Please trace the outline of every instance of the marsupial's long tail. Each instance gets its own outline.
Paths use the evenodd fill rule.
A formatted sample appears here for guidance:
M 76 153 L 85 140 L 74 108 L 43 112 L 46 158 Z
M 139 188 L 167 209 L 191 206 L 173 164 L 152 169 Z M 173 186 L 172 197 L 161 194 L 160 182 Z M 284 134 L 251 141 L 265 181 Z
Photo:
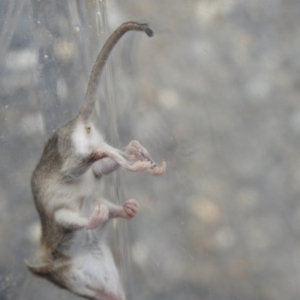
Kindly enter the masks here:
M 99 80 L 103 70 L 106 62 L 112 50 L 122 36 L 128 31 L 142 31 L 146 33 L 150 38 L 153 34 L 153 31 L 149 28 L 147 24 L 143 24 L 135 22 L 125 22 L 113 32 L 104 45 L 96 60 L 91 73 L 85 98 L 83 105 L 78 115 L 83 119 L 84 122 L 88 120 L 90 116 L 93 111 L 97 93 L 97 89 L 99 84 Z

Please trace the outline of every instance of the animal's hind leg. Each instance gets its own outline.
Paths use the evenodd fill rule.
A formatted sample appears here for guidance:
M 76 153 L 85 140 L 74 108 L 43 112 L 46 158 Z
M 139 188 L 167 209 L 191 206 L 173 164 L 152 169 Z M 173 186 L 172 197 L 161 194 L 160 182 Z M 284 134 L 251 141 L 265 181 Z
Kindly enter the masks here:
M 127 170 L 135 172 L 140 171 L 146 171 L 152 175 L 158 176 L 164 173 L 166 169 L 166 164 L 164 160 L 161 165 L 156 164 L 150 156 L 147 150 L 136 141 L 132 141 L 126 148 L 124 152 L 111 146 L 107 144 L 104 144 L 98 149 L 94 151 L 92 156 L 95 161 L 100 160 L 105 158 L 109 158 L 113 160 L 122 167 Z M 104 172 L 108 173 L 110 172 L 110 168 Z M 113 170 L 116 166 L 114 164 L 111 170 Z M 138 161 L 131 161 L 135 159 Z
M 158 176 L 164 173 L 166 169 L 166 164 L 164 160 L 161 165 L 158 165 L 151 157 L 147 149 L 142 146 L 138 141 L 134 140 L 128 144 L 128 145 L 125 150 L 126 153 L 133 156 L 140 161 L 149 162 L 151 163 L 151 167 L 147 169 L 148 173 L 152 174 L 150 175 Z
M 142 171 L 147 170 L 150 174 L 158 176 L 164 173 L 166 167 L 164 161 L 160 167 L 151 157 L 147 149 L 142 146 L 137 140 L 132 140 L 126 147 L 124 152 L 118 149 L 112 147 L 106 144 L 106 152 L 101 154 L 101 153 L 94 152 L 95 157 L 101 157 L 101 155 L 107 155 L 108 157 L 101 158 L 93 164 L 93 170 L 95 175 L 98 176 L 108 174 L 117 169 L 120 165 L 129 170 L 134 171 Z M 141 162 L 133 163 L 134 159 Z

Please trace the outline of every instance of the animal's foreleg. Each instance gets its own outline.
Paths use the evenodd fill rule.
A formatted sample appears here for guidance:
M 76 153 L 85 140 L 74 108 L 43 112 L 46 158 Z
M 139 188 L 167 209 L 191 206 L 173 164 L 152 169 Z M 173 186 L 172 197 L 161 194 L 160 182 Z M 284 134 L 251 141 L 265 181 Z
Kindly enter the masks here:
M 67 229 L 75 230 L 80 229 L 93 229 L 99 226 L 108 220 L 109 216 L 109 210 L 107 206 L 100 203 L 98 203 L 95 207 L 93 212 L 90 218 L 86 218 L 82 217 L 77 213 L 67 208 L 62 208 L 56 211 L 54 215 L 56 222 L 62 226 Z
M 133 199 L 130 199 L 124 202 L 124 204 L 122 206 L 116 205 L 108 201 L 109 200 L 102 199 L 102 202 L 108 207 L 109 213 L 109 217 L 111 218 L 115 218 L 122 217 L 120 218 L 130 219 L 134 217 L 137 213 L 139 209 L 139 205 L 137 201 Z

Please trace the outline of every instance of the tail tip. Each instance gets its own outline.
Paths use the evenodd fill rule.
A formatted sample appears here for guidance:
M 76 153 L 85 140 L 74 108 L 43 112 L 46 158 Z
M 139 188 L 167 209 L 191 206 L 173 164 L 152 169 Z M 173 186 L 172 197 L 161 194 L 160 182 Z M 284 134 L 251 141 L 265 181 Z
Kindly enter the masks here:
M 152 37 L 154 34 L 151 28 L 148 27 L 150 26 L 146 23 L 134 23 L 140 27 L 140 30 L 144 31 L 146 33 L 148 37 Z
M 152 30 L 148 27 L 145 28 L 145 33 L 149 36 L 147 37 L 152 37 L 154 34 Z

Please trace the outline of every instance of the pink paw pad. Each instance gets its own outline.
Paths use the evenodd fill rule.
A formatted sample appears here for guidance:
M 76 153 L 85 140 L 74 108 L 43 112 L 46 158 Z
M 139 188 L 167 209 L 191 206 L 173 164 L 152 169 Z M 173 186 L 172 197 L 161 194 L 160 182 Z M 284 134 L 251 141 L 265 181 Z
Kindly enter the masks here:
M 124 217 L 128 219 L 133 218 L 137 213 L 139 209 L 139 205 L 137 201 L 133 199 L 129 199 L 131 200 L 127 200 L 123 205 L 123 207 Z

